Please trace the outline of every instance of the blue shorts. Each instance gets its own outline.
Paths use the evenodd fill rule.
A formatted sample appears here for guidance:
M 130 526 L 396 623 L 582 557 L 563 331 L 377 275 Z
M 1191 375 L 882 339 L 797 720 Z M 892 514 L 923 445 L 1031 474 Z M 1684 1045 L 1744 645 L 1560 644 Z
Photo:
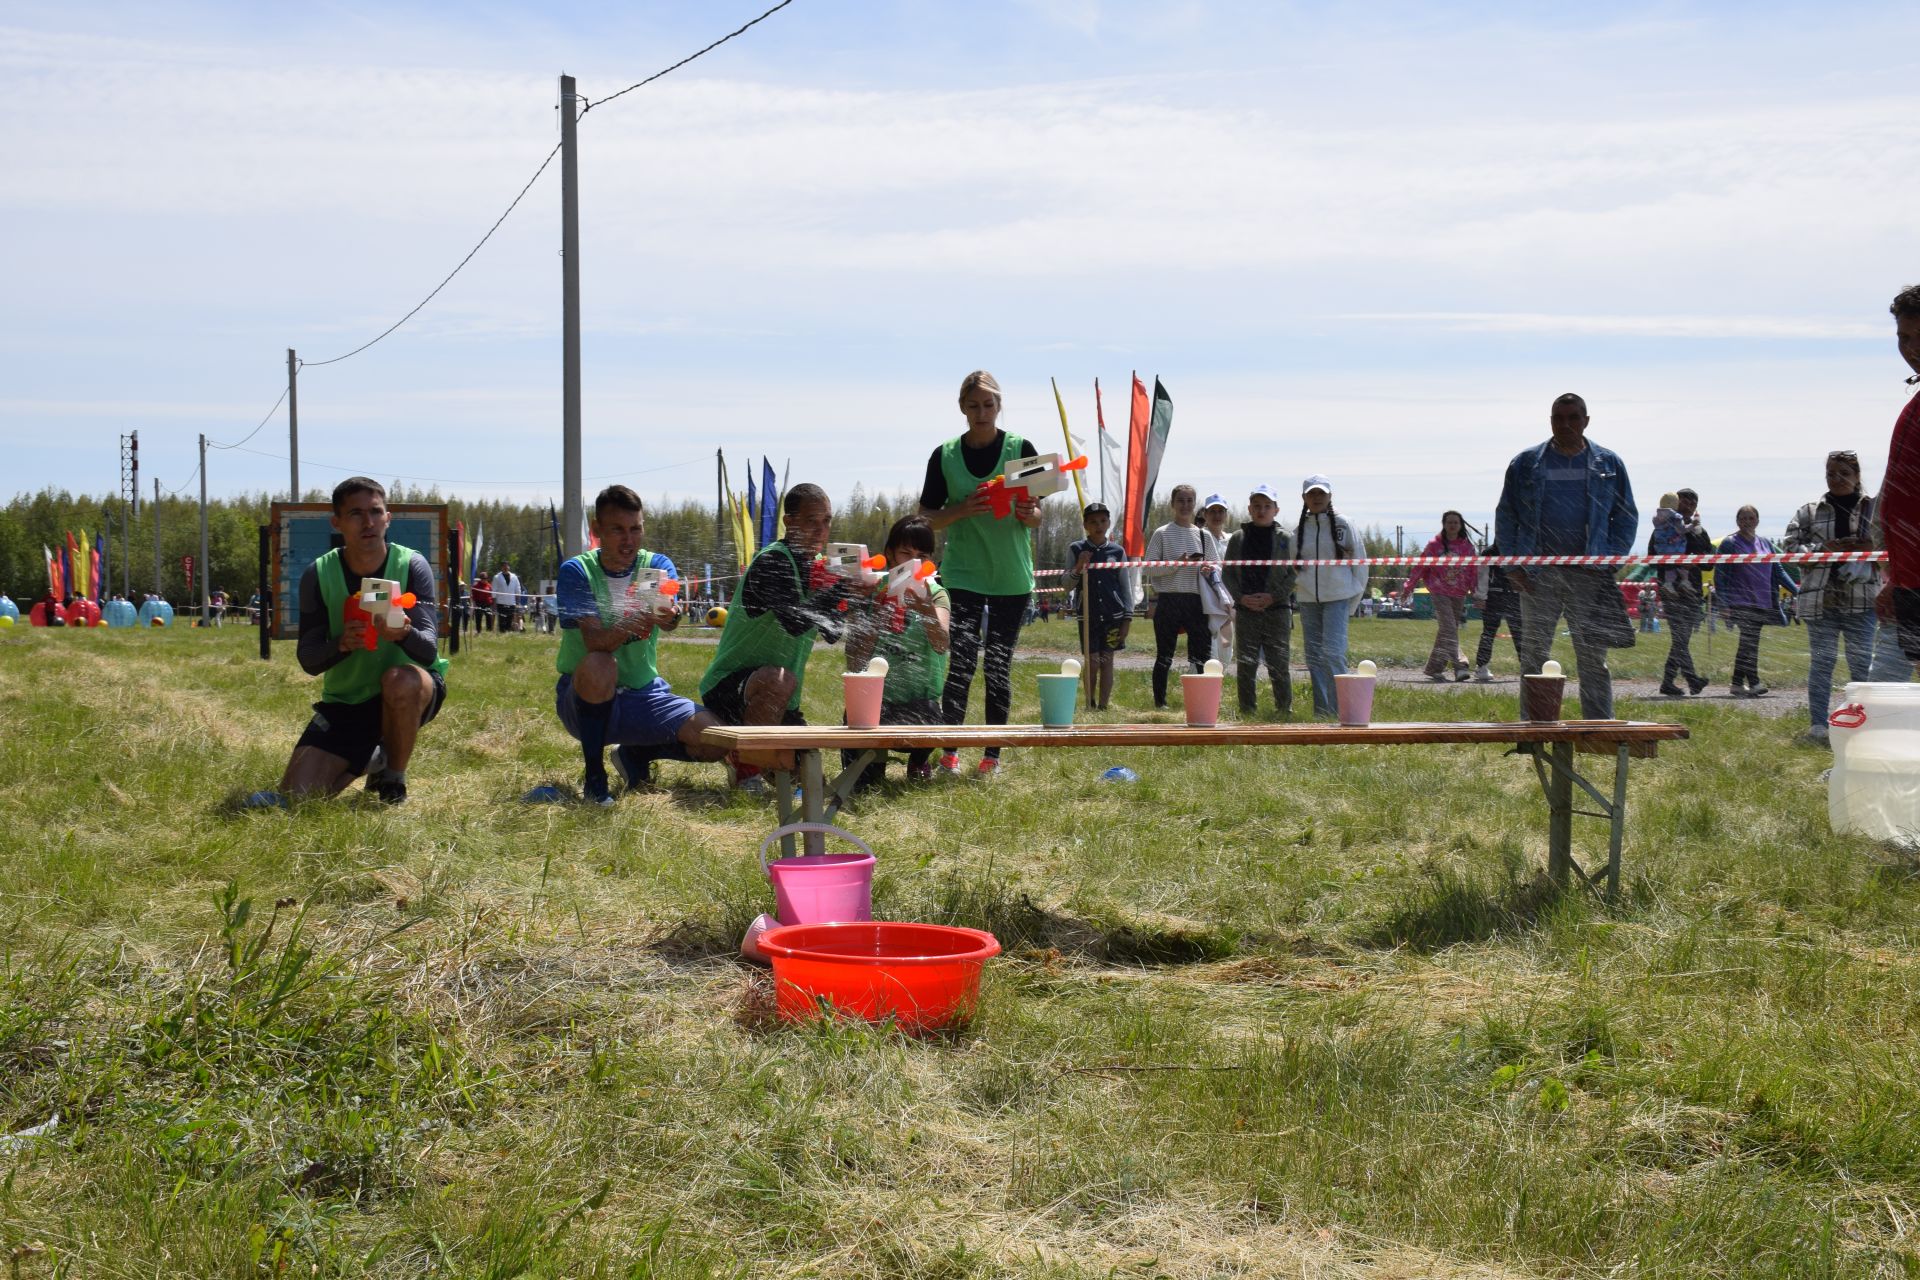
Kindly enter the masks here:
M 675 741 L 680 730 L 699 709 L 693 701 L 674 694 L 665 678 L 657 678 L 648 687 L 618 689 L 612 701 L 606 738 L 607 745 L 655 746 Z M 562 675 L 556 684 L 555 697 L 556 712 L 569 734 L 578 739 L 580 734 L 577 700 L 573 693 L 571 675 Z

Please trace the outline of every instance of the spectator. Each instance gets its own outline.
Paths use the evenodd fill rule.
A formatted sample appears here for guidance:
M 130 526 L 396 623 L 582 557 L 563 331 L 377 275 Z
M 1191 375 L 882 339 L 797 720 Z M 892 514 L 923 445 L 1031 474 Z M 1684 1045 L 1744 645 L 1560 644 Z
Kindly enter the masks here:
M 1551 439 L 1517 454 L 1507 468 L 1496 514 L 1496 541 L 1509 556 L 1580 555 L 1623 556 L 1632 550 L 1638 516 L 1625 466 L 1615 453 L 1584 438 L 1590 419 L 1584 398 L 1570 392 L 1555 399 L 1550 413 Z M 1613 701 L 1607 649 L 1632 646 L 1635 636 L 1611 568 L 1547 567 L 1509 570 L 1508 579 L 1521 594 L 1523 673 L 1538 673 L 1551 652 L 1562 614 L 1572 634 L 1583 719 L 1612 719 Z
M 1861 681 L 1872 679 L 1875 633 L 1874 602 L 1879 586 L 1875 567 L 1865 561 L 1807 565 L 1802 576 L 1796 612 L 1806 625 L 1809 645 L 1808 705 L 1810 724 L 1806 740 L 1826 745 L 1832 680 L 1843 638 L 1851 679 Z M 1853 451 L 1830 451 L 1825 462 L 1826 492 L 1821 498 L 1803 505 L 1789 523 L 1781 546 L 1786 551 L 1870 551 L 1874 501 L 1861 493 L 1859 459 Z
M 518 630 L 522 603 L 522 584 L 508 562 L 503 558 L 491 584 L 500 631 L 505 632 Z
M 1367 589 L 1368 570 L 1362 565 L 1313 565 L 1301 568 L 1295 580 L 1295 592 L 1311 684 L 1314 715 L 1331 718 L 1337 715 L 1334 677 L 1346 671 L 1348 622 L 1355 603 Z M 1302 560 L 1345 560 L 1357 558 L 1358 539 L 1349 521 L 1333 510 L 1331 482 L 1325 475 L 1310 475 L 1302 484 L 1303 505 L 1293 539 L 1297 557 Z
M 1671 697 L 1699 695 L 1711 682 L 1696 671 L 1690 649 L 1691 638 L 1701 623 L 1706 608 L 1701 568 L 1692 566 L 1662 566 L 1655 573 L 1659 604 L 1669 628 L 1669 649 L 1659 693 Z M 1649 555 L 1681 554 L 1702 555 L 1711 553 L 1714 545 L 1698 519 L 1698 494 L 1686 488 L 1661 496 L 1648 546 Z
M 1157 566 L 1145 569 L 1145 576 L 1156 592 L 1149 611 L 1154 623 L 1156 651 L 1152 680 L 1155 709 L 1166 710 L 1170 674 L 1180 633 L 1186 631 L 1189 665 L 1197 674 L 1212 654 L 1210 631 L 1201 598 L 1201 563 L 1207 556 L 1207 535 L 1194 521 L 1197 494 L 1192 485 L 1180 484 L 1170 492 L 1173 520 L 1152 532 L 1143 557 L 1147 561 L 1182 561 L 1190 564 Z
M 1759 678 L 1758 665 L 1761 628 L 1766 625 L 1785 625 L 1786 619 L 1777 594 L 1782 588 L 1791 594 L 1796 588 L 1779 562 L 1759 564 L 1727 564 L 1716 567 L 1717 596 L 1730 624 L 1739 634 L 1732 680 L 1732 692 L 1735 697 L 1761 697 L 1770 691 Z M 1737 532 L 1722 540 L 1718 549 L 1721 554 L 1772 554 L 1775 549 L 1769 540 L 1757 535 L 1758 511 L 1749 504 L 1736 512 Z
M 1474 601 L 1482 616 L 1482 629 L 1474 663 L 1474 677 L 1477 682 L 1486 683 L 1493 681 L 1490 662 L 1501 623 L 1506 622 L 1517 659 L 1522 653 L 1522 624 L 1518 595 L 1509 582 L 1506 568 L 1498 565 L 1483 565 L 1477 574 Z M 1486 548 L 1486 557 L 1491 558 L 1502 554 L 1496 542 Z
M 1105 503 L 1088 503 L 1083 514 L 1084 539 L 1072 543 L 1068 550 L 1074 582 L 1085 583 L 1081 605 L 1085 618 L 1089 655 L 1088 680 L 1092 683 L 1096 710 L 1109 708 L 1114 677 L 1114 653 L 1124 649 L 1132 618 L 1133 601 L 1126 572 L 1091 569 L 1093 565 L 1126 562 L 1124 547 L 1109 538 L 1111 515 Z
M 985 723 L 1007 724 L 1012 700 L 1012 655 L 1034 591 L 1032 531 L 1042 522 L 1039 501 L 1020 499 L 1007 518 L 996 518 L 980 487 L 1018 459 L 1037 456 L 1031 443 L 996 426 L 1002 407 L 1001 387 L 990 373 L 978 369 L 963 379 L 958 398 L 967 430 L 935 449 L 929 459 L 920 498 L 920 514 L 947 537 L 939 571 L 950 595 L 951 627 L 948 671 L 943 691 L 943 713 L 948 724 L 963 724 L 975 672 L 985 654 Z M 997 746 L 985 749 L 977 775 L 990 777 L 999 767 L 1001 751 Z M 943 751 L 938 769 L 946 777 L 960 775 L 958 750 Z
M 1219 565 L 1225 556 L 1229 535 L 1227 528 L 1231 510 L 1218 493 L 1209 496 L 1200 508 L 1200 523 L 1205 537 L 1207 566 L 1200 574 L 1202 605 L 1210 631 L 1210 648 L 1214 654 L 1225 654 L 1232 642 L 1235 613 L 1232 597 L 1225 586 Z
M 1437 625 L 1436 639 L 1423 670 L 1431 681 L 1445 682 L 1451 666 L 1456 682 L 1465 682 L 1471 673 L 1459 643 L 1459 631 L 1465 617 L 1466 599 L 1474 590 L 1478 574 L 1471 563 L 1454 566 L 1417 565 L 1402 590 L 1403 600 L 1410 603 L 1417 587 L 1426 583 L 1434 608 Z M 1463 514 L 1450 510 L 1443 513 L 1441 531 L 1423 548 L 1422 558 L 1453 557 L 1475 558 L 1476 548 L 1466 534 Z
M 483 630 L 492 631 L 495 623 L 494 595 L 491 584 L 484 573 L 476 573 L 471 588 L 472 605 L 474 612 L 474 626 L 476 632 Z
M 1894 426 L 1878 512 L 1880 539 L 1887 551 L 1887 580 L 1876 599 L 1879 620 L 1896 625 L 1899 645 L 1909 662 L 1920 661 L 1920 394 L 1916 394 L 1903 409 Z M 1920 284 L 1902 289 L 1889 308 L 1895 320 L 1898 351 L 1914 373 L 1907 383 L 1920 382 Z
M 1292 709 L 1290 670 L 1291 597 L 1296 571 L 1293 567 L 1268 565 L 1258 562 L 1294 559 L 1291 538 L 1277 526 L 1278 500 L 1272 488 L 1261 484 L 1249 496 L 1250 521 L 1232 535 L 1227 546 L 1222 578 L 1237 608 L 1234 640 L 1239 707 L 1244 716 L 1257 710 L 1259 665 L 1264 658 L 1272 684 L 1276 713 L 1290 717 Z

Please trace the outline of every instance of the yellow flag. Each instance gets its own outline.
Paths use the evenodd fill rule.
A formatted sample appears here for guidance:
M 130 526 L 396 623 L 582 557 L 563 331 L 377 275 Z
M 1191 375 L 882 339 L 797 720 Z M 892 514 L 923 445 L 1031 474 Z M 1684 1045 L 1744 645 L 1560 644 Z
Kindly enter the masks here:
M 1066 462 L 1080 456 L 1079 447 L 1072 436 L 1068 424 L 1067 414 L 1056 381 L 1050 378 L 1066 444 Z M 1086 499 L 1080 470 L 1074 470 L 1072 474 L 1077 499 L 1082 510 L 1086 505 Z

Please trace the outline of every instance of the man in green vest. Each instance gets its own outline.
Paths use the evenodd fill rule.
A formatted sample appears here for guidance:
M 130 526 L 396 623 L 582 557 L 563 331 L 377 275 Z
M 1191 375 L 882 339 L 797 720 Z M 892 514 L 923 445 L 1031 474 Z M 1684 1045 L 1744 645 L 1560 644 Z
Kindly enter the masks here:
M 250 807 L 283 806 L 287 797 L 336 794 L 356 778 L 366 773 L 368 790 L 390 805 L 406 800 L 406 772 L 420 727 L 434 718 L 444 701 L 446 661 L 437 654 L 437 588 L 431 564 L 420 553 L 386 540 L 390 519 L 384 487 L 370 478 L 355 475 L 333 490 L 331 523 L 343 544 L 321 556 L 301 575 L 297 657 L 305 672 L 322 677 L 322 698 L 294 750 L 278 792 L 256 792 L 244 802 Z M 397 624 L 390 624 L 386 610 L 377 608 L 371 618 L 357 606 L 363 580 L 370 578 L 395 581 L 416 600 Z
M 786 534 L 759 551 L 736 587 L 718 647 L 699 686 L 703 703 L 719 722 L 731 725 L 805 724 L 800 710 L 807 664 L 816 638 L 836 643 L 845 629 L 847 601 L 859 588 L 847 577 L 816 578 L 812 566 L 830 537 L 832 512 L 829 496 L 817 485 L 805 482 L 788 490 L 782 504 Z M 729 756 L 734 783 L 751 791 L 765 788 L 756 766 Z
M 644 514 L 640 497 L 625 485 L 612 485 L 597 495 L 591 525 L 600 547 L 568 560 L 561 568 L 556 589 L 562 636 L 557 658 L 556 710 L 566 730 L 580 742 L 585 764 L 583 796 L 591 804 L 612 804 L 604 760 L 605 745 L 616 744 L 616 767 L 630 790 L 649 780 L 652 759 L 720 760 L 725 752 L 701 744 L 701 730 L 718 722 L 713 715 L 674 693 L 657 671 L 657 635 L 677 628 L 681 614 L 674 597 L 640 589 L 640 576 L 654 570 L 677 583 L 678 571 L 669 557 L 644 549 Z

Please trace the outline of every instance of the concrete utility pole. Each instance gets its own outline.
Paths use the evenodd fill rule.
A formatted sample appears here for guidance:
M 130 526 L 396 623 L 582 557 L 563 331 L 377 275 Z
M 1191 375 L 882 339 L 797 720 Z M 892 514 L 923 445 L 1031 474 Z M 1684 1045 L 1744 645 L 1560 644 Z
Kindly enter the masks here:
M 153 594 L 157 597 L 162 596 L 162 575 L 161 504 L 160 482 L 157 477 L 153 479 L 154 495 L 152 506 L 154 533 L 154 569 Z
M 200 549 L 199 572 L 201 592 L 201 620 L 203 627 L 210 622 L 210 596 L 208 554 L 207 484 L 206 461 L 207 439 L 202 433 L 199 437 L 200 517 Z
M 720 558 L 724 549 L 724 537 L 726 504 L 723 451 L 716 448 L 716 495 L 715 540 L 714 558 Z
M 567 559 L 582 553 L 581 370 L 580 333 L 577 122 L 575 78 L 563 74 L 560 78 L 563 293 L 563 547 Z
M 298 430 L 297 425 L 297 371 L 298 365 L 295 350 L 290 348 L 287 352 L 288 386 L 288 414 L 290 477 L 289 502 L 300 502 Z

